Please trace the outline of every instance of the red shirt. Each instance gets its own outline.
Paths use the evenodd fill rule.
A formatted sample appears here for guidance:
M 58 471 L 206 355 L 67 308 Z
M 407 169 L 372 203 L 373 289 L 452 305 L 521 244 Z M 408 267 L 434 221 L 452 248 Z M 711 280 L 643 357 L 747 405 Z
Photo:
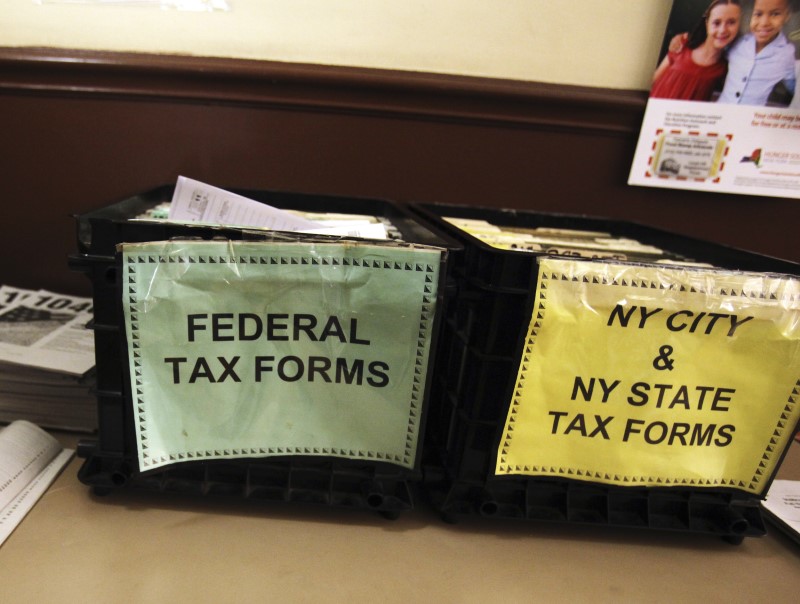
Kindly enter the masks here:
M 653 84 L 650 93 L 650 98 L 661 98 L 687 100 L 709 101 L 713 92 L 725 76 L 727 72 L 727 62 L 723 59 L 713 65 L 705 66 L 697 65 L 691 58 L 692 49 L 685 47 L 678 53 L 668 52 L 669 66 Z

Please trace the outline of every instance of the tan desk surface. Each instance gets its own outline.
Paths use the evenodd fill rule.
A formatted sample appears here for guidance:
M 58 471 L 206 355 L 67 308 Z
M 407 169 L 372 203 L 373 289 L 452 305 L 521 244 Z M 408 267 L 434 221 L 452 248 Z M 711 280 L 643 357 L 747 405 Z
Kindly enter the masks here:
M 95 498 L 76 478 L 81 461 L 75 458 L 0 550 L 0 602 L 267 602 L 524 602 L 579 601 L 716 602 L 797 601 L 800 572 L 800 547 L 771 527 L 766 538 L 747 538 L 739 547 L 702 535 L 621 530 L 586 526 L 466 519 L 456 525 L 443 524 L 434 512 L 422 507 L 391 522 L 371 513 L 314 507 L 258 505 L 251 501 L 196 499 L 146 492 L 125 492 Z M 800 480 L 800 445 L 793 444 L 778 477 Z

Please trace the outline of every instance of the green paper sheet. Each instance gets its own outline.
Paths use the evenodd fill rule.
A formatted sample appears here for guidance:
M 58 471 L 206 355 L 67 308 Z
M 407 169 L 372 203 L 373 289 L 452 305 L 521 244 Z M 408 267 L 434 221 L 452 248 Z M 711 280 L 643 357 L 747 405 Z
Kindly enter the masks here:
M 415 466 L 443 249 L 420 246 L 402 246 L 355 242 L 340 243 L 202 241 L 194 242 L 157 242 L 121 245 L 123 264 L 123 297 L 139 464 L 142 471 L 191 460 L 299 455 L 326 456 L 389 462 L 409 469 Z

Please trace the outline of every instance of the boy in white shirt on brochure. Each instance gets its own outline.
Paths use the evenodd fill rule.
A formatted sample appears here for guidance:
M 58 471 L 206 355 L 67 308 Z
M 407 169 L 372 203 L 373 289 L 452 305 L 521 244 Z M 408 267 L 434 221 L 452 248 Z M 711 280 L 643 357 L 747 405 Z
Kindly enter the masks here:
M 793 94 L 796 86 L 795 73 L 795 47 L 785 36 L 782 29 L 791 16 L 790 0 L 756 0 L 750 23 L 750 33 L 737 40 L 728 51 L 728 72 L 722 92 L 717 102 L 753 105 L 765 105 L 769 96 L 776 84 L 782 81 Z

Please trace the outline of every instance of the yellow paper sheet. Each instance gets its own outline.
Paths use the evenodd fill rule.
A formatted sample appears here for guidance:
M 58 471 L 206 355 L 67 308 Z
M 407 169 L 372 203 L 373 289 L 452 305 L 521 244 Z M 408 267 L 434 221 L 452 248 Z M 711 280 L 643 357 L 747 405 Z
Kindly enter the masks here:
M 796 426 L 800 412 L 800 285 L 794 278 L 724 271 L 597 263 L 543 258 L 528 335 L 497 458 L 497 475 L 554 476 L 616 485 L 645 486 L 731 487 L 751 493 L 761 494 Z

